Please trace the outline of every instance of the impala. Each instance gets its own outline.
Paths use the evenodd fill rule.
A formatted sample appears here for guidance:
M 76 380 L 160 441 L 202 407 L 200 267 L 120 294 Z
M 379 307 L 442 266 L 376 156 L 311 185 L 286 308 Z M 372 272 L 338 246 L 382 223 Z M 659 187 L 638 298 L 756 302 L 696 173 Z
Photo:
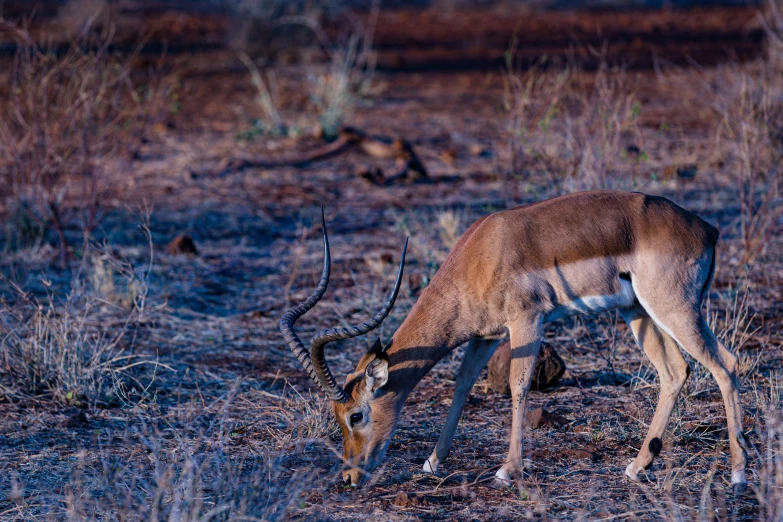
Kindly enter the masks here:
M 437 444 L 424 465 L 425 472 L 435 473 L 448 453 L 467 395 L 498 344 L 498 338 L 508 331 L 512 348 L 510 379 L 512 394 L 512 424 L 507 458 L 494 477 L 497 482 L 508 485 L 521 477 L 526 399 L 542 337 L 542 323 L 569 315 L 618 309 L 659 374 L 661 388 L 658 404 L 638 455 L 627 467 L 624 474 L 636 481 L 640 470 L 649 468 L 662 447 L 662 439 L 671 411 L 690 371 L 680 347 L 709 369 L 720 387 L 727 415 L 733 486 L 741 491 L 746 481 L 736 356 L 719 342 L 700 313 L 713 278 L 718 230 L 665 198 L 636 193 L 601 191 L 574 194 L 498 212 L 481 218 L 465 232 L 386 347 L 377 340 L 340 387 L 325 361 L 324 348 L 330 342 L 362 335 L 376 328 L 391 310 L 400 287 L 407 239 L 392 293 L 373 319 L 357 327 L 324 330 L 314 336 L 307 351 L 293 329 L 295 321 L 313 307 L 324 294 L 329 279 L 330 253 L 323 215 L 324 266 L 319 286 L 307 300 L 283 315 L 279 324 L 286 341 L 306 371 L 331 400 L 335 417 L 342 431 L 345 460 L 344 483 L 360 486 L 383 458 L 408 395 L 427 372 L 448 353 L 468 341 L 457 379 L 453 400 Z

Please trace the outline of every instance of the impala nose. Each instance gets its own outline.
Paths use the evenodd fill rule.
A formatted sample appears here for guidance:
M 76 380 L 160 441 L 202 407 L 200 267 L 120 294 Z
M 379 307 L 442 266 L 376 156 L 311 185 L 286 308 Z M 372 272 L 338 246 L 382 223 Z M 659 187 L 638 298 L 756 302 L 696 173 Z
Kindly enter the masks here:
M 350 486 L 351 484 L 352 483 L 350 474 L 346 473 L 343 476 L 343 480 L 345 485 Z

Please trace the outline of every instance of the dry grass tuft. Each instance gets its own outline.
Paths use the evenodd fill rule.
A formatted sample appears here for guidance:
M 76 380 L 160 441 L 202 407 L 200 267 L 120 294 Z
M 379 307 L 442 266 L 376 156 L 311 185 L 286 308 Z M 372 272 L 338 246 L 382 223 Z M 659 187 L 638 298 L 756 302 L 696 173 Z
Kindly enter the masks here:
M 586 73 L 573 66 L 558 67 L 554 65 L 548 71 L 536 66 L 524 73 L 508 72 L 505 77 L 505 104 L 513 170 L 520 174 L 543 171 L 568 191 L 610 188 L 632 188 L 637 181 L 620 171 L 624 161 L 637 161 L 626 157 L 626 145 L 633 139 L 638 145 L 640 137 L 637 120 L 642 108 L 635 95 L 634 82 L 624 69 L 608 67 L 604 62 L 596 73 Z
M 458 241 L 462 233 L 460 216 L 453 211 L 449 210 L 440 213 L 438 216 L 438 221 L 440 236 L 443 243 L 448 250 L 451 251 Z
M 42 280 L 47 293 L 41 299 L 12 283 L 8 284 L 15 291 L 14 301 L 5 303 L 0 311 L 0 357 L 3 361 L 0 371 L 0 384 L 5 395 L 18 399 L 42 397 L 62 405 L 72 405 L 92 408 L 148 399 L 149 383 L 143 383 L 133 370 L 140 366 L 159 367 L 154 359 L 133 353 L 133 331 L 161 310 L 147 305 L 149 267 L 139 270 L 103 255 L 87 275 L 88 284 L 76 277 L 72 282 L 70 291 L 63 299 L 57 296 L 48 281 Z
M 274 442 L 274 447 L 279 450 L 303 444 L 320 439 L 327 439 L 337 435 L 337 428 L 329 401 L 319 393 L 308 392 L 305 396 L 292 387 L 287 387 L 280 396 L 275 396 L 268 394 L 275 403 L 261 408 L 267 425 L 265 430 L 270 440 Z
M 377 12 L 375 8 L 367 26 L 354 30 L 343 42 L 333 42 L 325 34 L 316 19 L 306 16 L 283 16 L 275 24 L 299 26 L 315 33 L 326 58 L 326 65 L 310 64 L 304 83 L 307 92 L 310 107 L 316 119 L 317 133 L 329 141 L 337 137 L 339 130 L 350 116 L 359 100 L 369 91 L 375 67 L 375 53 L 372 48 Z M 272 68 L 260 69 L 255 61 L 243 51 L 239 57 L 248 70 L 257 93 L 256 102 L 261 112 L 261 117 L 255 124 L 255 130 L 241 135 L 249 136 L 255 133 L 271 136 L 298 135 L 301 131 L 293 122 L 287 121 L 281 108 L 281 99 L 277 78 Z M 272 16 L 270 12 L 263 16 Z
M 227 430 L 220 430 L 221 436 L 188 426 L 175 430 L 161 430 L 143 427 L 136 433 L 126 433 L 124 437 L 138 449 L 127 455 L 118 455 L 109 447 L 81 452 L 62 497 L 49 499 L 47 510 L 63 510 L 67 520 L 165 520 L 190 521 L 265 520 L 274 521 L 286 519 L 308 505 L 307 500 L 323 488 L 323 480 L 314 472 L 290 472 L 287 455 L 268 451 L 258 455 L 240 457 L 232 455 L 232 443 Z
M 343 123 L 348 119 L 359 98 L 368 92 L 375 65 L 375 55 L 372 49 L 373 23 L 365 31 L 363 35 L 353 33 L 344 46 L 335 46 L 329 52 L 330 62 L 326 70 L 320 73 L 309 75 L 310 98 L 318 114 L 320 130 L 323 136 L 328 139 L 334 139 Z

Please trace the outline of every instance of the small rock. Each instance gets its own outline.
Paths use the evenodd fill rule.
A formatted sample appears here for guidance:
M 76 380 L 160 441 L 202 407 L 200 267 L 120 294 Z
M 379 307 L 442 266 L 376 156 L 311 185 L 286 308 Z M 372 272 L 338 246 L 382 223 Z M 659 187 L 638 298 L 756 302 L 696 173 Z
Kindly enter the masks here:
M 168 130 L 167 126 L 163 123 L 162 122 L 158 122 L 153 125 L 151 130 L 153 135 L 161 135 L 165 134 Z
M 210 124 L 211 128 L 215 131 L 221 133 L 228 133 L 234 130 L 234 122 L 230 121 L 221 121 L 213 120 Z
M 166 252 L 170 255 L 184 254 L 187 255 L 197 256 L 198 252 L 194 242 L 191 236 L 187 234 L 180 234 L 171 241 L 167 247 Z
M 408 275 L 408 281 L 411 292 L 416 295 L 427 286 L 428 282 L 428 278 L 423 274 L 419 272 L 413 272 Z
M 415 500 L 410 497 L 404 492 L 398 492 L 395 496 L 392 502 L 395 506 L 403 508 L 407 507 L 412 504 L 415 504 Z
M 690 180 L 695 178 L 697 174 L 698 170 L 698 165 L 694 164 L 690 164 L 688 165 L 683 165 L 678 167 L 676 172 L 679 179 Z
M 469 151 L 471 155 L 477 157 L 485 155 L 486 152 L 484 148 L 479 144 L 473 144 L 469 146 Z
M 554 386 L 561 379 L 565 372 L 566 368 L 565 363 L 552 347 L 546 345 L 542 347 L 537 360 L 531 385 L 531 389 L 536 390 L 542 390 Z
M 552 413 L 540 407 L 528 411 L 526 417 L 527 426 L 531 429 L 539 429 L 543 427 L 553 427 L 558 428 L 566 425 L 570 422 L 566 418 L 560 415 Z
M 576 433 L 581 433 L 588 434 L 593 432 L 592 427 L 582 420 L 577 420 L 570 430 Z
M 385 177 L 382 169 L 375 167 L 361 167 L 356 171 L 357 175 L 369 183 L 374 185 L 381 186 L 385 184 Z
M 390 264 L 394 263 L 394 258 L 392 254 L 387 252 L 382 254 L 381 254 L 380 258 L 382 262 L 387 263 L 385 264 Z
M 663 168 L 661 174 L 661 178 L 665 180 L 672 180 L 677 176 L 677 172 L 678 168 L 673 165 L 668 165 Z
M 589 451 L 582 449 L 564 449 L 562 454 L 570 458 L 582 460 L 597 460 L 597 455 Z
M 566 369 L 565 363 L 551 346 L 545 345 L 541 350 L 537 359 L 531 384 L 531 390 L 542 390 L 554 386 L 562 377 Z M 511 357 L 510 342 L 505 342 L 499 346 L 489 363 L 489 384 L 494 391 L 504 394 L 510 394 L 509 376 Z
M 457 158 L 457 154 L 455 150 L 449 149 L 441 153 L 441 158 L 444 163 L 452 167 L 456 162 Z
M 66 419 L 62 421 L 58 424 L 58 427 L 66 428 L 71 429 L 81 428 L 87 426 L 89 422 L 84 412 L 79 410 L 78 412 L 70 416 Z

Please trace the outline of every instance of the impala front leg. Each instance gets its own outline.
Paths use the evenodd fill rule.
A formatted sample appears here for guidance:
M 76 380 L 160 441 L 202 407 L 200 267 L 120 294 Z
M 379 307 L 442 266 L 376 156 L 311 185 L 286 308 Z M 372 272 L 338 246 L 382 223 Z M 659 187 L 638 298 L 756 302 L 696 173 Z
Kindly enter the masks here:
M 461 413 L 469 393 L 481 372 L 491 357 L 500 341 L 493 339 L 472 339 L 467 345 L 463 361 L 460 367 L 456 382 L 453 400 L 444 426 L 435 449 L 424 464 L 423 471 L 427 473 L 436 473 L 440 462 L 447 457 L 450 451 L 454 435 L 460 419 Z
M 509 325 L 511 348 L 511 358 L 509 382 L 512 394 L 512 424 L 509 451 L 505 464 L 496 473 L 496 483 L 506 486 L 511 486 L 513 480 L 522 479 L 522 449 L 527 409 L 526 403 L 537 356 L 539 352 L 542 336 L 541 318 L 531 321 L 522 321 Z

